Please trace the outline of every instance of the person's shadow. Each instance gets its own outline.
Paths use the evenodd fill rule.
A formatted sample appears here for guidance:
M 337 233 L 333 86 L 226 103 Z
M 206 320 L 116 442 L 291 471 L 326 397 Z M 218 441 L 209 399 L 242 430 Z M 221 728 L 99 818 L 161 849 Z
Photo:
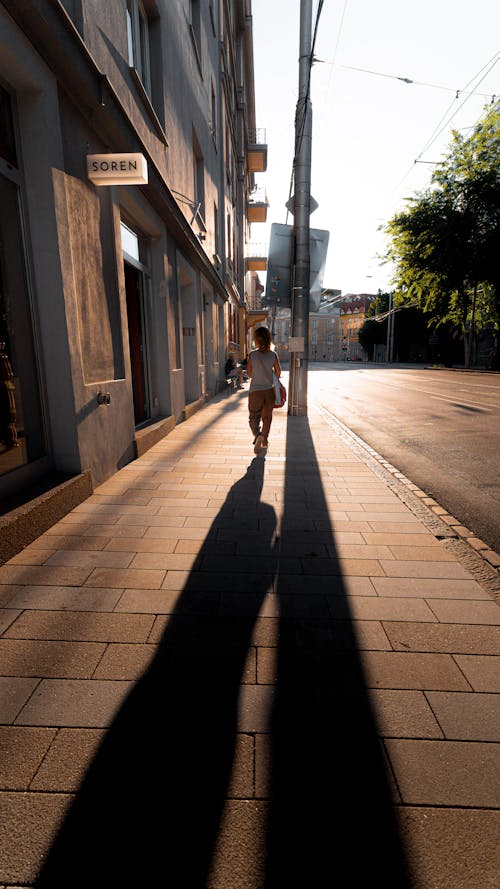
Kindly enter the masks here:
M 360 889 L 379 884 L 386 889 L 409 889 L 411 883 L 395 818 L 388 776 L 365 683 L 358 639 L 338 561 L 325 493 L 307 418 L 288 418 L 282 527 L 278 539 L 276 509 L 261 501 L 265 460 L 254 459 L 243 477 L 234 484 L 210 529 L 164 633 L 153 662 L 121 707 L 77 794 L 36 883 L 36 889 L 236 889 L 281 889 L 338 886 Z M 255 771 L 261 808 L 266 809 L 264 847 L 254 850 L 258 871 L 238 872 L 238 856 L 225 860 L 219 832 L 236 752 L 240 685 L 242 681 L 273 682 L 273 705 L 268 733 L 260 736 L 259 747 L 267 746 L 268 775 Z M 273 592 L 279 607 L 278 632 L 272 637 L 277 648 L 276 673 L 267 675 L 248 662 L 256 622 L 268 590 Z M 246 552 L 253 561 L 246 572 Z M 216 877 L 212 864 L 217 849 Z
M 91 765 L 51 849 L 36 884 L 37 889 L 179 889 L 201 889 L 206 885 L 232 769 L 235 751 L 240 684 L 245 670 L 254 624 L 268 589 L 272 588 L 276 567 L 276 514 L 272 506 L 260 502 L 265 461 L 255 458 L 242 478 L 234 484 L 213 523 L 161 639 L 156 656 L 121 707 Z M 235 588 L 234 575 L 224 571 L 224 553 L 235 553 L 238 540 L 247 540 L 251 535 L 263 573 L 240 574 L 239 588 Z

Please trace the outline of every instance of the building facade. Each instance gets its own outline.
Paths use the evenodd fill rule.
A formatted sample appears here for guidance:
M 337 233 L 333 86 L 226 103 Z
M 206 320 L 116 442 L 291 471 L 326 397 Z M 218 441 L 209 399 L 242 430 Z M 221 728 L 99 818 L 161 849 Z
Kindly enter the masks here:
M 318 311 L 309 313 L 308 343 L 308 355 L 309 361 L 318 362 L 332 362 L 341 360 L 342 355 L 341 346 L 340 308 L 335 299 L 331 300 L 325 299 L 320 305 Z M 289 355 L 289 339 L 292 334 L 291 313 L 290 308 L 277 308 L 273 307 L 267 324 L 273 332 L 273 339 L 281 361 L 287 363 Z M 329 294 L 335 291 L 324 291 Z M 340 290 L 334 292 L 340 295 Z
M 366 314 L 370 305 L 377 297 L 373 294 L 345 294 L 340 304 L 340 328 L 341 350 L 341 360 L 357 361 L 366 360 L 367 356 L 359 341 L 358 334 L 366 319 Z
M 154 443 L 220 389 L 228 347 L 245 353 L 254 313 L 246 311 L 259 285 L 250 249 L 256 174 L 266 171 L 266 136 L 256 130 L 254 99 L 251 0 L 38 0 L 28 3 L 0 1 L 0 499 L 26 488 L 48 473 L 89 473 L 94 486 Z M 109 185 L 89 179 L 89 157 L 141 155 L 147 167 L 147 183 L 138 185 L 121 177 L 120 159 Z

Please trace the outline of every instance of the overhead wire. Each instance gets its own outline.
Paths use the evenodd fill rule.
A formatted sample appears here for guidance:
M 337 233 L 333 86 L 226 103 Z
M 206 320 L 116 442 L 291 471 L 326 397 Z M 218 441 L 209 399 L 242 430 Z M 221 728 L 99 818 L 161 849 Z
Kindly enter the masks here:
M 349 65 L 341 65 L 340 68 L 359 72 L 390 79 L 394 79 L 402 82 L 408 84 L 427 87 L 455 93 L 455 98 L 458 99 L 461 94 L 463 95 L 465 91 L 463 90 L 427 82 L 420 81 L 404 76 L 400 76 Z M 486 98 L 490 98 L 491 94 L 487 93 L 480 93 L 473 91 L 466 95 L 477 95 Z M 335 64 L 327 62 L 326 64 Z
M 500 60 L 500 51 L 498 51 L 489 60 L 468 82 L 463 89 L 458 91 L 455 97 L 449 105 L 422 149 L 415 159 L 412 165 L 406 172 L 392 191 L 389 197 L 392 197 L 396 193 L 412 171 L 423 155 L 434 143 L 449 125 L 453 119 L 474 93 L 475 92 L 466 93 L 469 86 L 481 75 L 483 75 L 475 86 L 479 86 L 490 72 Z M 466 98 L 453 113 L 449 117 L 449 113 L 457 100 L 460 93 L 466 94 Z

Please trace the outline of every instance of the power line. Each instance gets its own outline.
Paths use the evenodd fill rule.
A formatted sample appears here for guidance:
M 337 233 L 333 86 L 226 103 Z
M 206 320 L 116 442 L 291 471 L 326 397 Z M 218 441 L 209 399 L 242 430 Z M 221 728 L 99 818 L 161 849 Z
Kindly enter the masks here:
M 464 95 L 464 90 L 454 88 L 416 80 L 405 76 L 399 76 L 348 65 L 342 65 L 338 67 L 348 70 L 351 70 L 385 78 L 398 80 L 406 84 L 421 86 L 442 90 L 455 93 L 455 98 L 458 99 L 460 95 Z M 474 92 L 471 92 L 466 95 L 477 95 L 486 98 L 490 98 L 491 94 Z M 334 64 L 334 62 L 326 64 Z
M 420 160 L 422 156 L 431 146 L 436 141 L 452 120 L 465 104 L 473 93 L 466 93 L 468 87 L 482 75 L 483 75 L 476 85 L 479 86 L 493 68 L 500 60 L 500 50 L 468 81 L 463 90 L 458 91 L 455 97 L 449 105 L 424 146 L 411 166 L 405 173 L 401 179 L 392 191 L 390 197 L 395 194 Z M 449 118 L 448 116 L 460 93 L 466 94 L 466 98 L 453 113 Z M 441 128 L 441 125 L 447 117 L 446 121 Z

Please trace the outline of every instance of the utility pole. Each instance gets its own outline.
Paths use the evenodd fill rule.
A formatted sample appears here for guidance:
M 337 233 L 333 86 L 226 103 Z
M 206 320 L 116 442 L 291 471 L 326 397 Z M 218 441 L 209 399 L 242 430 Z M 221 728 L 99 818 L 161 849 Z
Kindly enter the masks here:
M 292 285 L 292 340 L 290 346 L 290 372 L 289 415 L 307 416 L 307 385 L 310 272 L 310 202 L 312 123 L 312 110 L 309 94 L 310 72 L 312 62 L 311 53 L 312 31 L 312 0 L 301 0 L 300 13 L 299 93 L 296 111 L 295 126 L 294 262 Z
M 387 320 L 387 329 L 386 352 L 386 363 L 392 363 L 393 355 L 394 318 L 393 303 L 393 294 L 391 290 L 389 294 L 389 312 Z

